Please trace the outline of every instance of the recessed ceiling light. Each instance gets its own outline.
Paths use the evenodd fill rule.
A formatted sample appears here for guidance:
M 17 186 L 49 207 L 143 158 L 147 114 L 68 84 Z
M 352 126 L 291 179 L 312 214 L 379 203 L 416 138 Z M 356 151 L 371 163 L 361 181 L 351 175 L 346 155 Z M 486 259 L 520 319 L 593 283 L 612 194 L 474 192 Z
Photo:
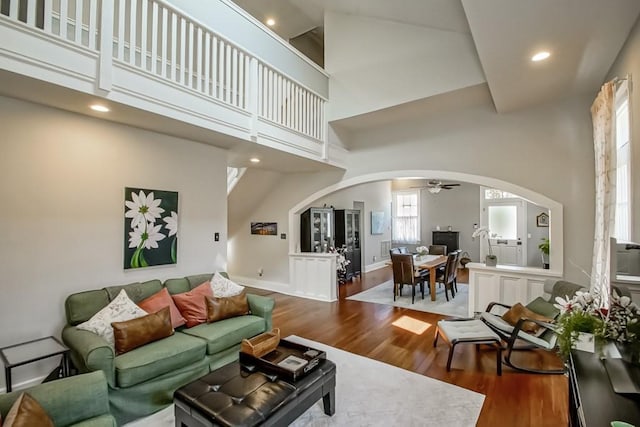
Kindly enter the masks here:
M 535 62 L 541 61 L 546 59 L 550 57 L 550 52 L 546 51 L 540 51 L 531 57 L 531 60 Z
M 275 21 L 273 18 L 269 18 L 266 20 L 266 24 L 269 26 L 274 26 L 276 22 Z
M 110 110 L 109 108 L 103 105 L 99 104 L 93 104 L 89 107 L 93 110 L 99 112 L 109 112 Z
M 255 163 L 259 163 L 260 161 L 260 159 L 255 157 L 251 158 L 250 157 L 250 162 Z

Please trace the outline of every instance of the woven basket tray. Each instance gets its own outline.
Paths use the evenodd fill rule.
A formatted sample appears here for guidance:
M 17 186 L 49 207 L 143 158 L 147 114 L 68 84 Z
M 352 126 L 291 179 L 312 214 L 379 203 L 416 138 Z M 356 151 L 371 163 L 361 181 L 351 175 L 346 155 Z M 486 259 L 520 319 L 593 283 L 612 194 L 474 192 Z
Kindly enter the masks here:
M 280 330 L 276 328 L 271 331 L 263 333 L 250 339 L 243 339 L 241 345 L 241 352 L 251 355 L 257 358 L 259 358 L 275 349 L 278 345 L 280 341 Z

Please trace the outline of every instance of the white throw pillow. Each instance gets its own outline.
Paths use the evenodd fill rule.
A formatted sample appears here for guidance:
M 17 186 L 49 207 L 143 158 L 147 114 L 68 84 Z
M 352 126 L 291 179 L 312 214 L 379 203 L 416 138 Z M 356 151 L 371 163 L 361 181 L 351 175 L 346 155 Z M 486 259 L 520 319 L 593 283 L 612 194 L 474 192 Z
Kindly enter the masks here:
M 147 315 L 148 313 L 136 305 L 128 296 L 123 288 L 118 295 L 107 305 L 86 322 L 77 325 L 78 329 L 86 330 L 95 333 L 103 338 L 112 346 L 114 346 L 114 339 L 113 328 L 110 323 L 114 322 L 127 321 Z
M 244 290 L 244 286 L 239 285 L 221 275 L 220 273 L 216 272 L 212 277 L 210 282 L 214 297 L 227 297 L 234 296 L 240 294 Z

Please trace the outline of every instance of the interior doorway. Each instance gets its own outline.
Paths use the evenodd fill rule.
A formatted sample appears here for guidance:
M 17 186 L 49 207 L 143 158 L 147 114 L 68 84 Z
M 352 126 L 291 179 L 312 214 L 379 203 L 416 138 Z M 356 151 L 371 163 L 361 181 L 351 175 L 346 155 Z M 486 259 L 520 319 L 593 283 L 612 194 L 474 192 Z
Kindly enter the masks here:
M 481 223 L 489 228 L 491 235 L 490 242 L 493 252 L 497 257 L 499 264 L 504 265 L 527 266 L 527 215 L 526 202 L 522 199 L 517 197 L 487 198 L 487 193 L 481 186 L 481 199 L 482 203 L 481 216 Z M 481 244 L 481 260 L 489 253 L 487 244 Z

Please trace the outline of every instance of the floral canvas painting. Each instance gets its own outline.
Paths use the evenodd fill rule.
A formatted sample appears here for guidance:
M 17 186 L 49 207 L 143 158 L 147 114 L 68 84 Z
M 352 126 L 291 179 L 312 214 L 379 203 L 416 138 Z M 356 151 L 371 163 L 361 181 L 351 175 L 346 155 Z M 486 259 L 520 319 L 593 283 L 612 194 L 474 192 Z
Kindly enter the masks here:
M 175 264 L 177 260 L 178 214 L 178 192 L 125 187 L 124 216 L 125 222 L 124 239 L 124 268 L 128 269 L 145 267 L 158 265 Z

